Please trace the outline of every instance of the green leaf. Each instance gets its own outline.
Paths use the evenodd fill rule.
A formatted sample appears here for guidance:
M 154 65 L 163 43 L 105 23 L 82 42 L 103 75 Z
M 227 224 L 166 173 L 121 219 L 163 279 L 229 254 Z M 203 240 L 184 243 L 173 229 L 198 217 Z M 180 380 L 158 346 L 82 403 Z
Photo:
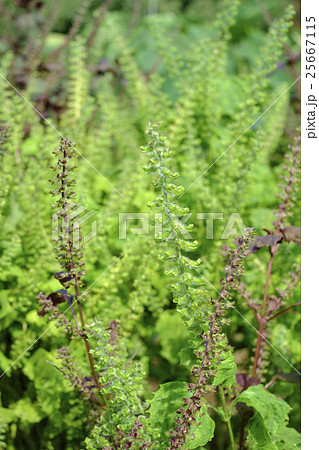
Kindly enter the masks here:
M 234 403 L 243 402 L 248 406 L 253 407 L 255 411 L 254 415 L 249 421 L 247 427 L 249 448 L 253 450 L 257 449 L 268 450 L 287 449 L 300 448 L 298 442 L 298 437 L 299 433 L 295 430 L 286 427 L 288 420 L 288 414 L 291 408 L 284 400 L 278 398 L 266 390 L 262 385 L 249 387 L 238 396 Z
M 34 381 L 34 385 L 36 390 L 37 400 L 41 407 L 41 410 L 47 414 L 52 414 L 55 410 L 59 410 L 61 401 L 61 393 L 70 389 L 66 384 L 62 375 L 56 368 L 49 364 L 46 360 L 54 360 L 51 354 L 44 349 L 38 348 L 26 362 L 22 372 L 31 380 Z
M 176 427 L 174 420 L 177 416 L 177 410 L 183 406 L 182 399 L 190 396 L 191 395 L 185 382 L 181 382 L 175 381 L 162 384 L 154 396 L 151 402 L 150 413 L 150 419 L 151 423 L 154 427 L 158 428 L 161 435 L 166 438 L 166 443 L 168 443 L 169 435 L 169 431 Z M 214 437 L 215 423 L 208 414 L 206 406 L 203 405 L 198 416 L 198 424 L 194 423 L 190 429 L 186 442 L 183 448 L 186 449 L 195 449 L 200 446 L 204 445 Z
M 184 382 L 175 381 L 162 384 L 160 387 L 155 393 L 153 399 L 151 400 L 150 415 L 150 420 L 154 427 L 159 428 L 162 436 L 164 435 L 169 438 L 168 432 L 173 429 L 176 425 L 174 421 L 177 416 L 176 411 L 183 406 L 182 398 L 189 397 L 190 394 L 187 389 L 187 384 Z
M 236 382 L 236 378 L 237 366 L 235 363 L 235 357 L 229 352 L 225 355 L 225 359 L 218 365 L 216 376 L 215 374 L 213 385 L 218 386 L 222 385 L 230 389 Z
M 213 438 L 215 429 L 215 423 L 213 419 L 208 415 L 207 407 L 204 406 L 200 409 L 203 414 L 199 419 L 200 426 L 195 424 L 190 428 L 186 441 L 183 448 L 189 450 L 193 449 L 197 449 L 199 446 L 203 446 Z
M 27 359 L 23 368 L 24 374 L 31 380 L 37 380 L 38 375 L 39 377 L 48 379 L 55 375 L 59 372 L 52 366 L 45 361 L 50 360 L 54 363 L 54 359 L 50 353 L 43 348 L 39 348 Z
M 183 348 L 178 354 L 178 356 L 180 360 L 180 364 L 184 366 L 190 371 L 196 363 L 197 363 L 198 359 L 194 353 L 194 348 L 190 346 Z
M 12 411 L 15 416 L 20 419 L 22 423 L 28 424 L 32 424 L 40 422 L 42 420 L 43 416 L 37 407 L 36 404 L 31 403 L 31 400 L 28 398 L 23 398 L 13 405 Z
M 10 377 L 11 376 L 9 368 L 12 365 L 13 361 L 5 356 L 3 353 L 3 352 L 0 351 L 0 367 L 3 372 L 6 371 L 6 376 Z
M 16 415 L 15 412 L 10 409 L 2 407 L 0 407 L 0 422 L 6 423 L 10 423 L 14 421 L 16 419 Z
M 160 354 L 165 358 L 172 364 L 175 365 L 179 363 L 178 354 L 180 349 L 188 344 L 188 332 L 183 324 L 179 314 L 176 310 L 165 310 L 161 315 L 156 325 L 156 331 L 162 348 Z
M 277 444 L 279 449 L 285 450 L 289 450 L 301 448 L 301 436 L 299 432 L 292 428 L 286 427 L 281 434 L 279 438 L 279 442 Z

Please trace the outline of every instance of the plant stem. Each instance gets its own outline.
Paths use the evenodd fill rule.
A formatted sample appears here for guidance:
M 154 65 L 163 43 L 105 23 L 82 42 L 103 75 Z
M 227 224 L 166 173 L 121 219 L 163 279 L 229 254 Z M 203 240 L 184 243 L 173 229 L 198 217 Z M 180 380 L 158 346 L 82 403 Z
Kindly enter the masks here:
M 90 345 L 85 331 L 85 322 L 82 308 L 81 303 L 79 299 L 78 279 L 73 258 L 72 247 L 72 242 L 70 234 L 70 227 L 68 222 L 66 194 L 66 190 L 62 189 L 63 208 L 64 214 L 64 220 L 66 228 L 67 242 L 68 251 L 70 263 L 70 271 L 72 275 L 73 279 L 73 283 L 75 292 L 75 297 L 80 317 L 82 332 L 82 337 L 85 343 L 87 353 L 92 374 L 97 388 L 106 405 L 109 405 L 105 396 L 102 392 L 102 387 L 99 381 L 94 365 L 94 361 L 92 356 L 91 351 Z M 61 186 L 65 188 L 65 180 L 63 176 L 61 179 Z M 67 165 L 63 164 L 63 174 L 67 173 L 66 172 L 66 166 Z M 68 159 L 67 158 L 67 153 L 64 149 L 64 160 Z
M 230 448 L 231 450 L 235 450 L 235 446 L 234 437 L 231 424 L 231 418 L 227 409 L 225 397 L 225 395 L 222 387 L 219 387 L 218 390 L 220 399 L 224 414 L 225 414 L 225 421 L 227 428 L 229 436 L 230 442 Z
M 289 201 L 291 196 L 294 180 L 295 182 L 295 173 L 297 169 L 298 158 L 300 151 L 300 134 L 294 151 L 292 164 L 289 172 L 289 176 L 287 181 L 287 185 L 284 189 L 285 194 L 282 202 L 279 206 L 279 217 L 277 222 L 274 222 L 275 230 L 281 231 L 284 221 L 287 216 L 287 210 L 289 207 Z M 262 307 L 262 312 L 259 321 L 259 326 L 257 343 L 255 352 L 254 363 L 252 371 L 252 375 L 255 376 L 258 366 L 258 359 L 259 361 L 262 334 L 265 323 L 268 321 L 265 316 L 267 303 L 269 283 L 270 279 L 274 256 L 279 249 L 280 243 L 273 245 L 270 249 L 271 257 L 268 266 L 267 274 Z M 278 313 L 271 318 L 275 317 L 288 309 Z M 299 271 L 294 276 L 291 284 L 297 276 Z M 280 296 L 279 299 L 281 299 L 283 295 Z M 286 289 L 287 291 L 289 284 Z
M 297 306 L 301 304 L 301 302 L 298 302 L 293 305 L 291 305 L 283 309 L 275 314 L 269 318 L 268 317 L 267 322 L 284 313 Z
M 267 303 L 268 292 L 271 273 L 273 264 L 274 256 L 278 249 L 280 244 L 276 244 L 271 247 L 270 251 L 271 255 L 268 266 L 265 286 L 263 298 L 262 309 L 261 316 L 259 320 L 259 326 L 257 342 L 254 359 L 254 362 L 252 372 L 252 376 L 256 375 L 256 371 L 258 366 L 258 358 L 259 360 L 261 342 L 264 325 L 266 322 L 265 316 Z

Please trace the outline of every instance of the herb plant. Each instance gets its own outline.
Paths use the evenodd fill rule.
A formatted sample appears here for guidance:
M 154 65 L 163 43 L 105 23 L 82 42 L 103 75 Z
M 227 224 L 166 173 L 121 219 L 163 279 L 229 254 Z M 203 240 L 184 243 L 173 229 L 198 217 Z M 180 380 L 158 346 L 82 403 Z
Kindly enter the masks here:
M 0 448 L 99 449 L 289 449 L 300 448 L 300 227 L 299 167 L 300 163 L 298 60 L 298 31 L 292 3 L 268 0 L 240 2 L 236 0 L 165 1 L 157 2 L 98 1 L 66 2 L 12 2 L 3 1 L 1 8 L 0 113 L 0 201 L 1 333 L 0 356 L 1 377 Z M 49 190 L 54 199 L 50 209 Z

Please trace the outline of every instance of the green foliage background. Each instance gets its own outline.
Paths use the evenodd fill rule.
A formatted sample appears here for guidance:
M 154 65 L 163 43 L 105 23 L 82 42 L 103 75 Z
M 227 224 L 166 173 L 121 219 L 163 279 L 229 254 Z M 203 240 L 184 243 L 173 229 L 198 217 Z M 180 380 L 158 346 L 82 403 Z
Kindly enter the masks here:
M 203 260 L 201 272 L 216 289 L 226 267 L 223 245 L 233 246 L 234 236 L 225 241 L 220 239 L 230 215 L 238 212 L 246 227 L 254 227 L 259 235 L 272 228 L 287 145 L 292 143 L 299 120 L 299 96 L 298 83 L 288 90 L 299 74 L 298 63 L 284 64 L 299 51 L 298 4 L 294 4 L 297 13 L 289 27 L 291 2 L 270 0 L 224 1 L 197 0 L 151 1 L 111 1 L 107 13 L 100 15 L 101 1 L 58 1 L 42 3 L 4 1 L 1 5 L 0 71 L 47 120 L 43 120 L 4 79 L 0 79 L 0 121 L 9 128 L 1 150 L 1 228 L 0 245 L 1 325 L 0 368 L 2 372 L 0 417 L 3 443 L 9 449 L 80 449 L 91 428 L 87 424 L 88 408 L 55 368 L 57 349 L 68 343 L 68 338 L 43 317 L 39 317 L 36 297 L 39 291 L 52 292 L 60 287 L 52 274 L 59 269 L 53 253 L 49 188 L 53 151 L 58 145 L 59 133 L 77 143 L 77 149 L 85 159 L 78 157 L 77 203 L 99 213 L 81 227 L 83 235 L 89 234 L 93 220 L 97 220 L 97 235 L 83 246 L 86 268 L 85 284 L 90 288 L 84 303 L 85 319 L 119 320 L 129 357 L 135 354 L 143 369 L 144 401 L 149 402 L 161 383 L 179 382 L 184 390 L 190 363 L 185 349 L 189 344 L 189 335 L 176 311 L 153 237 L 128 233 L 126 241 L 118 238 L 119 213 L 148 212 L 147 203 L 156 196 L 144 171 L 145 157 L 138 148 L 146 142 L 144 131 L 148 121 L 162 121 L 162 129 L 168 134 L 174 167 L 180 174 L 179 183 L 189 189 L 180 200 L 181 206 L 189 206 L 195 226 L 191 234 L 200 244 L 192 256 Z M 257 336 L 249 322 L 257 326 L 255 318 L 241 298 L 235 299 L 235 305 L 247 322 L 233 310 L 229 313 L 232 324 L 226 331 L 241 371 L 248 373 Z M 300 369 L 300 313 L 297 309 L 277 318 L 267 336 L 293 366 Z M 290 404 L 292 411 L 280 411 L 291 427 L 300 430 L 300 385 L 280 379 L 268 390 Z M 271 283 L 271 292 L 284 288 L 286 279 L 299 259 L 299 246 L 285 243 L 276 257 Z M 247 258 L 245 280 L 256 299 L 262 297 L 269 254 L 265 248 Z M 278 370 L 288 374 L 292 368 L 269 346 L 263 383 L 269 382 Z M 214 240 L 206 240 L 204 221 L 194 220 L 196 212 L 223 212 L 224 220 L 214 222 Z M 84 374 L 90 374 L 82 342 L 71 341 L 71 348 Z M 194 181 L 287 89 L 286 94 L 257 122 L 192 186 Z M 216 426 L 215 437 L 205 448 L 227 448 L 227 438 L 223 426 Z M 254 427 L 265 427 L 270 442 L 274 431 L 271 424 L 259 425 L 261 412 L 256 405 Z M 299 199 L 289 220 L 289 225 L 300 225 Z M 287 302 L 293 304 L 300 300 L 297 288 Z M 250 448 L 261 448 L 250 433 Z M 68 40 L 73 23 L 79 23 L 76 33 Z M 163 384 L 157 394 L 169 388 L 169 384 Z M 246 405 L 255 407 L 254 400 L 249 398 Z M 57 57 L 51 54 L 64 44 Z M 239 425 L 234 418 L 234 427 L 239 433 Z M 274 24 L 269 33 L 269 17 Z

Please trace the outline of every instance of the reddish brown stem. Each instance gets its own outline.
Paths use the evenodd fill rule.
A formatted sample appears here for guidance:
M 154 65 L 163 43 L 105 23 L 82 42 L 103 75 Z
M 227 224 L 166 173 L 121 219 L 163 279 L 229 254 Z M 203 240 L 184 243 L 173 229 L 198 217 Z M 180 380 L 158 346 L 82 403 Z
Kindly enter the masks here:
M 257 342 L 256 347 L 252 372 L 252 376 L 256 375 L 256 371 L 258 366 L 258 361 L 260 353 L 261 341 L 263 337 L 262 335 L 266 321 L 265 317 L 266 311 L 267 302 L 269 286 L 271 273 L 273 264 L 274 256 L 278 249 L 280 244 L 276 244 L 270 248 L 270 252 L 271 254 L 269 262 L 267 271 L 267 275 L 264 292 L 263 298 L 262 309 L 261 315 L 259 321 L 259 326 Z
M 301 304 L 301 302 L 298 302 L 293 305 L 289 306 L 278 312 L 269 318 L 268 317 L 267 322 L 284 313 L 297 306 Z
M 86 335 L 85 330 L 85 322 L 82 307 L 79 298 L 78 278 L 75 270 L 75 266 L 73 258 L 72 247 L 72 243 L 70 233 L 70 227 L 68 223 L 67 209 L 66 211 L 67 204 L 65 180 L 64 176 L 61 177 L 62 195 L 63 203 L 64 221 L 66 229 L 67 241 L 68 252 L 69 256 L 71 273 L 73 278 L 73 283 L 75 292 L 75 296 L 79 313 L 82 329 L 82 336 L 85 343 L 86 349 L 93 378 L 103 400 L 108 404 L 102 391 L 102 387 L 99 381 L 98 376 L 95 370 L 94 363 L 89 342 Z M 64 160 L 67 160 L 67 152 L 65 149 L 63 155 Z M 66 172 L 66 164 L 63 164 L 63 176 Z
M 178 428 L 178 432 L 171 444 L 171 449 L 175 449 L 180 447 L 180 442 L 177 441 L 184 438 L 190 427 L 189 417 L 197 410 L 199 401 L 203 394 L 203 388 L 207 381 L 205 378 L 205 368 L 208 362 L 210 355 L 210 344 L 212 343 L 214 336 L 214 330 L 216 326 L 216 321 L 219 310 L 220 303 L 222 299 L 226 300 L 223 294 L 226 290 L 226 286 L 234 264 L 238 256 L 241 245 L 240 241 L 237 250 L 232 257 L 229 270 L 226 274 L 224 283 L 219 293 L 218 299 L 215 305 L 214 313 L 211 319 L 209 331 L 205 345 L 205 349 L 203 353 L 201 366 L 199 370 L 199 376 L 193 390 L 193 394 L 189 400 L 189 403 L 184 414 L 184 417 Z M 232 449 L 234 448 L 233 443 L 233 435 L 231 427 L 230 417 L 226 422 Z M 220 391 L 221 400 L 224 401 L 224 393 Z M 226 414 L 226 407 L 224 403 L 223 408 Z

